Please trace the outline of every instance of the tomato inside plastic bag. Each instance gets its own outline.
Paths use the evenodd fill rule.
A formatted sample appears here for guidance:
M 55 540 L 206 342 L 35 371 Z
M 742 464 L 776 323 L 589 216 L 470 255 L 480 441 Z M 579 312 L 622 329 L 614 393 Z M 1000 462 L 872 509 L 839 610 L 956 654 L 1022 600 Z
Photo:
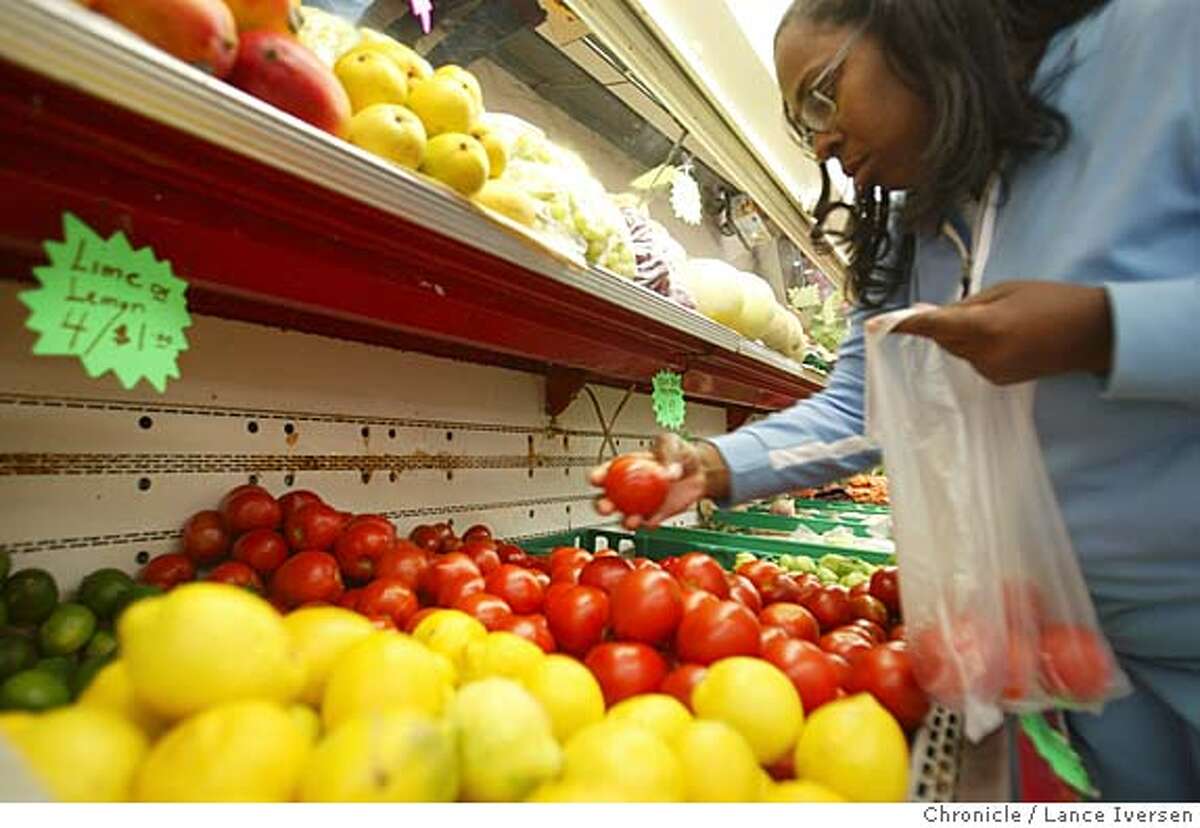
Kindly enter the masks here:
M 889 479 L 904 619 L 916 677 L 933 699 L 964 714 L 967 737 L 977 741 L 1000 725 L 1005 712 L 1029 712 L 1051 708 L 1098 709 L 1105 702 L 1130 690 L 1101 630 L 1045 467 L 1033 420 L 1034 383 L 997 387 L 977 373 L 972 366 L 925 338 L 891 333 L 893 327 L 920 307 L 877 316 L 867 323 L 867 433 L 882 449 Z

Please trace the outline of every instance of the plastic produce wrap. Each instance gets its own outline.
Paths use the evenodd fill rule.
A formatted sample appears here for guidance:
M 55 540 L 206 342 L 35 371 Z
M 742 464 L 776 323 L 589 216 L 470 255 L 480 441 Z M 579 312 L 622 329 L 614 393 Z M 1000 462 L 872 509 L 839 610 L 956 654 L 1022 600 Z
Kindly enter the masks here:
M 1045 468 L 1032 416 L 1035 384 L 996 387 L 979 375 L 972 366 L 924 338 L 889 333 L 913 309 L 879 316 L 867 325 L 867 434 L 882 447 L 892 485 L 892 509 L 908 642 L 917 679 L 937 702 L 964 712 L 967 737 L 976 741 L 1001 724 L 1004 711 L 1031 712 L 1054 707 L 1096 709 L 1129 688 L 1102 633 Z
M 631 246 L 636 262 L 636 282 L 671 299 L 682 306 L 694 309 L 695 303 L 679 276 L 687 261 L 687 254 L 683 247 L 673 239 L 665 228 L 635 208 L 623 207 L 621 211 L 629 231 Z

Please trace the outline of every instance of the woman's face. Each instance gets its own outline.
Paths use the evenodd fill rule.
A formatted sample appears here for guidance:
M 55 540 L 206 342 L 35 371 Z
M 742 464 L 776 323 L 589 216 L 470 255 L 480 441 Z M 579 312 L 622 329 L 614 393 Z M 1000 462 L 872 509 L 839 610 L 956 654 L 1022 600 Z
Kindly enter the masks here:
M 833 85 L 822 83 L 826 90 L 832 89 L 837 111 L 832 129 L 816 134 L 815 148 L 822 161 L 834 156 L 859 187 L 878 186 L 897 190 L 908 189 L 920 179 L 920 158 L 930 138 L 930 106 L 904 84 L 889 66 L 877 39 L 865 33 L 853 44 L 839 70 L 833 73 Z M 776 71 L 781 90 L 790 112 L 801 112 L 803 98 L 855 30 L 846 27 L 816 26 L 799 20 L 782 30 L 776 44 Z

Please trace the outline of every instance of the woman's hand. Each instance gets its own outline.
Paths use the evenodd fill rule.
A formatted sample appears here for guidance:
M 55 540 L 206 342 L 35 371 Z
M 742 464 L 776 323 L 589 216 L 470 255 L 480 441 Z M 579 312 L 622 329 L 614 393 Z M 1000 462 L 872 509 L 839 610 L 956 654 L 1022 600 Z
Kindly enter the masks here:
M 622 523 L 627 529 L 635 530 L 642 526 L 654 529 L 664 521 L 689 509 L 705 497 L 723 498 L 728 492 L 728 473 L 718 452 L 709 443 L 690 443 L 673 434 L 664 434 L 656 438 L 653 453 L 639 453 L 643 456 L 654 459 L 664 466 L 670 483 L 667 496 L 657 513 L 647 518 L 636 515 L 626 515 Z M 589 478 L 592 485 L 603 488 L 610 463 L 606 463 L 593 469 Z M 595 502 L 596 512 L 606 516 L 616 512 L 614 505 L 607 497 L 601 496 Z
M 1113 339 L 1111 313 L 1105 288 L 1039 281 L 1014 281 L 997 285 L 958 303 L 915 315 L 898 325 L 895 331 L 930 338 L 950 352 L 971 363 L 982 376 L 997 384 L 1011 384 L 1064 373 L 1083 372 L 1105 375 L 1111 370 Z

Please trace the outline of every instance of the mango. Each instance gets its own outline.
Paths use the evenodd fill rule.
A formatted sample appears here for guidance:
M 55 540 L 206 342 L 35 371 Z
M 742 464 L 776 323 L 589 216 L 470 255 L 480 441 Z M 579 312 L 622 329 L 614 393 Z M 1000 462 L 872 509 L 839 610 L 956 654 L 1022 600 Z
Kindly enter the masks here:
M 223 0 L 90 0 L 92 10 L 111 19 L 177 58 L 220 78 L 226 78 L 232 70 L 238 54 L 237 26 L 233 14 Z
M 293 34 L 299 31 L 301 21 L 296 10 L 298 4 L 290 0 L 224 0 L 232 12 L 239 32 L 268 31 L 284 34 Z
M 334 74 L 314 53 L 289 36 L 273 32 L 259 31 L 247 33 L 242 37 L 236 64 L 229 80 L 237 87 L 319 128 L 336 135 L 344 135 L 352 114 L 350 100 Z

